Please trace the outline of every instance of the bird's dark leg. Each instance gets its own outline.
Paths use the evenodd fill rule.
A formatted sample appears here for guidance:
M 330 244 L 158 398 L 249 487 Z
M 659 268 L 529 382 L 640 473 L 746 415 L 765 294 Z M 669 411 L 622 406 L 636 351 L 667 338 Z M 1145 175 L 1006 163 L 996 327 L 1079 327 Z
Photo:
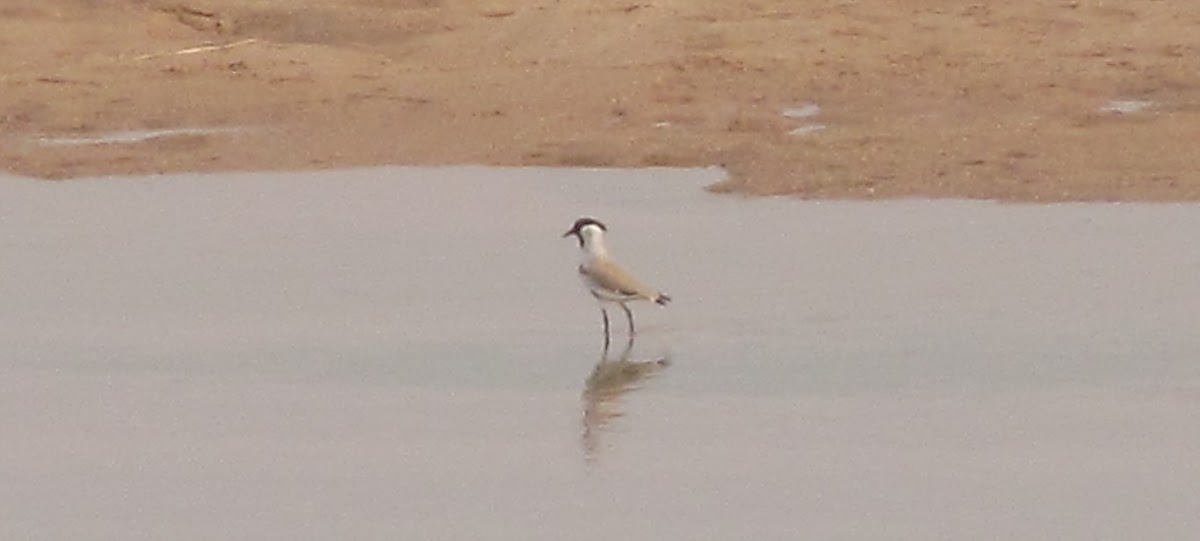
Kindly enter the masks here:
M 602 316 L 603 320 L 604 340 L 604 351 L 606 354 L 610 344 L 610 330 L 609 319 L 605 308 L 601 305 Z
M 628 337 L 626 345 L 621 357 L 621 361 L 627 361 L 630 353 L 634 345 L 635 336 L 631 333 Z
M 631 339 L 635 332 L 634 322 L 633 317 L 631 312 L 628 308 L 624 303 L 619 303 L 621 307 L 624 311 L 627 316 L 629 327 L 629 332 Z

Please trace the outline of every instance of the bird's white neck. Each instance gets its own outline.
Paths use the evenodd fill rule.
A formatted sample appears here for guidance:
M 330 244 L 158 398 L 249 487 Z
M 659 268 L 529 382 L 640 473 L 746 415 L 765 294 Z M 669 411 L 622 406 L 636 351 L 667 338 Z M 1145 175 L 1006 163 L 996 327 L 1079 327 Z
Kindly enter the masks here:
M 581 229 L 580 234 L 582 241 L 582 249 L 586 257 L 606 257 L 608 253 L 605 242 L 604 232 L 600 227 L 593 225 L 587 225 Z

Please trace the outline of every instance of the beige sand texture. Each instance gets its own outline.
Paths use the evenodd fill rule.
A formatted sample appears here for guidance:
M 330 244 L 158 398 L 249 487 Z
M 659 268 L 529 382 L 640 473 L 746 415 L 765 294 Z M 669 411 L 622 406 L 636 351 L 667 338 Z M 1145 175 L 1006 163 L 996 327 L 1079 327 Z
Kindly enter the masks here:
M 610 167 L 726 165 L 731 177 L 714 190 L 820 198 L 961 197 L 1035 201 L 1086 200 L 1200 200 L 1200 3 L 1133 0 L 1124 2 L 786 1 L 665 0 L 639 3 L 409 0 L 0 1 L 0 168 L 46 179 L 161 172 L 323 168 L 386 164 L 560 165 Z M 185 132 L 118 144 L 47 144 L 47 138 L 92 138 L 112 131 L 244 126 L 237 132 Z M 783 112 L 816 104 L 816 115 L 789 118 Z

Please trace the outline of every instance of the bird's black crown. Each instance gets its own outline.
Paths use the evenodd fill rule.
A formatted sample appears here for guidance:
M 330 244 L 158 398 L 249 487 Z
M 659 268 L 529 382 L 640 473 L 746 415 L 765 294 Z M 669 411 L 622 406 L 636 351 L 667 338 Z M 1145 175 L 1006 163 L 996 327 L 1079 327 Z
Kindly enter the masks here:
M 573 227 L 563 236 L 575 235 L 579 234 L 583 227 L 590 225 L 594 225 L 598 227 L 602 230 L 607 231 L 607 227 L 602 222 L 590 217 L 581 217 L 574 222 Z
M 581 217 L 575 221 L 572 228 L 561 236 L 564 238 L 571 236 L 575 236 L 579 243 L 580 247 L 582 247 L 584 243 L 581 233 L 582 228 L 589 225 L 594 225 L 598 227 L 603 231 L 607 231 L 607 227 L 602 223 L 595 219 L 590 217 Z

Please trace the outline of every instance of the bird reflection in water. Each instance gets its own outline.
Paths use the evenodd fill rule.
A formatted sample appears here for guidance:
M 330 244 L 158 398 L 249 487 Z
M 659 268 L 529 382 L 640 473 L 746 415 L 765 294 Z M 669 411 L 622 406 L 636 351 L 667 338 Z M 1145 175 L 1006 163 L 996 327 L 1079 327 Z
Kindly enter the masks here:
M 581 442 L 585 458 L 589 462 L 595 462 L 606 449 L 601 440 L 617 428 L 616 420 L 624 416 L 621 401 L 626 394 L 640 388 L 643 382 L 669 366 L 671 362 L 667 356 L 641 360 L 631 359 L 634 341 L 632 335 L 619 355 L 610 357 L 608 347 L 604 348 L 601 358 L 585 381 L 585 388 L 582 394 L 583 410 L 583 427 Z

